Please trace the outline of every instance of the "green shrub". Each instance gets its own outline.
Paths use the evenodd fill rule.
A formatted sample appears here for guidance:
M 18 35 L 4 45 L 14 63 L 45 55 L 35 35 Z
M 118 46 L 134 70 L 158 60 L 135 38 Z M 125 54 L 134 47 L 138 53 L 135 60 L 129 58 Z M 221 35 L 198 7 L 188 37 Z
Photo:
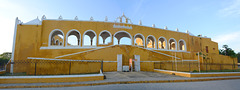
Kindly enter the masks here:
M 7 64 L 9 60 L 9 59 L 4 58 L 0 58 L 0 64 L 1 66 Z
M 199 72 L 197 70 L 193 70 L 193 72 Z

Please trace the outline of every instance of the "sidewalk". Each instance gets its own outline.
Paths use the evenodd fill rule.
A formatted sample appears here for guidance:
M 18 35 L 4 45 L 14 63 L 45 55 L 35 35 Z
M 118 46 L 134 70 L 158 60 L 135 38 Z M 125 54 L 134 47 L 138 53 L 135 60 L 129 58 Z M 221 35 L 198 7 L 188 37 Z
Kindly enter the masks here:
M 101 81 L 96 81 L 78 82 L 59 83 L 37 83 L 19 84 L 0 84 L 0 88 L 32 88 L 51 87 L 64 87 L 83 86 L 87 86 L 100 85 L 119 84 L 123 84 L 142 83 L 161 83 L 180 82 L 185 82 L 202 81 L 219 80 L 236 79 L 240 79 L 240 76 L 236 76 L 220 77 L 209 77 L 191 78 L 183 77 L 172 75 L 165 74 L 153 72 L 105 72 L 104 75 L 106 75 L 106 79 Z

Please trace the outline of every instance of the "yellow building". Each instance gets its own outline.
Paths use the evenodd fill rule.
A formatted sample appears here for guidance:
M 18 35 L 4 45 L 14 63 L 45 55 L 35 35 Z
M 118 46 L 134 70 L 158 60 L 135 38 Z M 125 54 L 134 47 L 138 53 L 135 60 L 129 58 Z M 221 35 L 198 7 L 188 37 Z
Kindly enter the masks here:
M 237 63 L 237 59 L 226 56 L 219 55 L 218 47 L 218 43 L 211 41 L 211 38 L 192 35 L 189 31 L 181 32 L 176 28 L 176 31 L 168 30 L 166 26 L 164 29 L 156 28 L 154 24 L 152 27 L 147 26 L 143 26 L 141 20 L 138 25 L 132 24 L 131 20 L 124 15 L 122 15 L 113 22 L 108 21 L 107 16 L 104 21 L 96 21 L 91 17 L 89 21 L 84 21 L 80 20 L 76 17 L 72 20 L 64 20 L 61 16 L 57 19 L 47 19 L 44 15 L 40 21 L 38 18 L 23 24 L 17 17 L 14 35 L 13 48 L 11 63 L 9 66 L 11 73 L 25 72 L 28 74 L 67 74 L 90 73 L 95 73 L 100 71 L 102 65 L 103 71 L 123 71 L 128 69 L 131 62 L 133 72 L 134 71 L 152 71 L 157 68 L 164 69 L 173 70 L 173 67 L 181 71 L 189 71 L 188 64 L 182 64 L 192 62 L 200 63 L 199 66 L 192 66 L 190 71 L 197 70 L 202 70 L 210 68 L 213 70 L 220 68 L 216 66 L 205 67 L 203 63 L 213 64 L 228 64 L 232 65 Z M 75 37 L 75 44 L 71 44 L 69 41 L 69 37 Z M 222 66 L 221 69 L 232 69 L 232 66 Z M 158 65 L 156 64 L 162 62 L 172 62 L 172 65 L 165 63 Z M 103 64 L 100 64 L 102 60 Z M 196 54 L 200 52 L 201 54 Z

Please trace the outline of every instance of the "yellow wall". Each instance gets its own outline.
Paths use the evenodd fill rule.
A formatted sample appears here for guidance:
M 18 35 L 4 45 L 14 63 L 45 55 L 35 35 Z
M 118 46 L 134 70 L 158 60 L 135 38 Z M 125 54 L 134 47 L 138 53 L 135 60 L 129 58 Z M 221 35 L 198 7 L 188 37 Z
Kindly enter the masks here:
M 161 64 L 159 63 L 155 63 L 154 65 L 154 69 L 161 69 L 165 70 L 178 71 L 187 71 L 185 72 L 199 71 L 199 66 L 198 68 L 199 63 L 198 65 L 197 61 L 191 62 L 193 61 L 178 62 L 173 62 L 175 61 L 171 62 L 162 62 Z M 179 59 L 178 61 L 180 61 Z
M 71 61 L 64 61 L 46 60 L 28 60 L 29 62 L 25 64 L 25 67 L 27 67 L 27 74 L 32 75 L 36 74 L 37 75 L 52 75 L 61 74 L 65 75 L 72 74 L 76 74 L 93 73 L 99 73 L 101 68 L 101 63 L 99 62 L 89 62 Z M 16 65 L 23 66 L 23 65 L 16 62 Z M 20 71 L 22 70 L 17 70 Z
M 86 30 L 91 30 L 95 31 L 97 38 L 97 47 L 103 47 L 113 45 L 113 37 L 111 43 L 107 45 L 98 45 L 99 36 L 100 32 L 104 30 L 108 30 L 113 36 L 116 32 L 121 31 L 125 31 L 131 34 L 132 39 L 132 43 L 134 43 L 134 35 L 140 33 L 144 36 L 145 42 L 145 47 L 147 46 L 146 39 L 149 35 L 153 35 L 157 41 L 154 43 L 158 43 L 159 37 L 165 37 L 167 40 L 167 46 L 169 49 L 169 39 L 174 38 L 177 43 L 177 50 L 179 48 L 179 40 L 183 39 L 186 43 L 187 51 L 177 51 L 176 55 L 179 59 L 176 60 L 198 60 L 196 53 L 199 52 L 203 52 L 204 54 L 208 54 L 211 58 L 206 62 L 219 63 L 230 63 L 233 59 L 225 56 L 222 58 L 223 56 L 218 55 L 218 44 L 210 40 L 212 39 L 202 37 L 192 36 L 186 33 L 179 32 L 157 28 L 136 25 L 123 23 L 104 22 L 90 21 L 77 21 L 55 20 L 43 20 L 41 25 L 18 25 L 17 27 L 16 42 L 15 47 L 14 62 L 25 60 L 28 60 L 27 57 L 47 58 L 51 58 L 53 59 L 63 55 L 72 54 L 68 56 L 60 57 L 60 59 L 88 60 L 96 60 L 113 61 L 117 61 L 117 54 L 123 54 L 123 65 L 128 65 L 128 61 L 130 58 L 134 58 L 134 55 L 140 55 L 141 61 L 163 61 L 174 60 L 171 56 L 175 56 L 175 51 L 167 50 L 161 50 L 153 49 L 153 51 L 140 48 L 129 45 L 117 45 L 105 48 L 93 50 L 97 48 L 76 48 L 68 49 L 65 46 L 66 39 L 66 35 L 70 30 L 75 29 L 79 31 L 81 35 L 81 47 L 82 47 L 83 43 L 83 35 Z M 44 47 L 49 48 L 48 44 L 49 40 L 49 36 L 51 32 L 56 29 L 59 29 L 63 31 L 64 37 L 64 46 L 62 47 L 60 46 L 61 49 L 39 49 Z M 80 66 L 73 64 L 71 69 L 72 73 L 89 73 L 98 71 L 100 69 L 92 70 L 94 69 L 85 70 L 81 70 L 77 68 L 87 68 L 93 65 L 99 68 L 99 64 L 86 64 L 82 63 Z M 23 63 L 19 63 L 14 65 L 14 72 L 27 72 L 31 68 L 35 65 Z M 42 67 L 39 74 L 53 74 L 51 70 L 47 71 L 47 69 L 61 67 L 68 66 L 68 64 L 56 65 L 45 65 L 38 65 Z M 104 71 L 116 71 L 117 63 L 115 62 L 104 62 Z M 144 71 L 153 71 L 154 66 L 153 63 L 147 62 L 141 62 L 141 69 Z M 113 24 L 132 27 L 132 29 L 118 28 L 113 28 Z M 69 70 L 69 67 L 64 67 L 66 68 L 61 68 L 61 70 Z M 67 74 L 67 72 L 54 72 L 60 74 Z M 208 46 L 208 53 L 206 53 L 206 46 Z M 167 56 L 158 53 L 163 53 L 169 55 Z M 82 52 L 84 53 L 73 54 L 78 52 Z M 200 56 L 201 63 L 203 61 Z M 170 68 L 168 65 L 166 68 Z M 230 68 L 229 66 L 225 68 Z M 193 70 L 196 68 L 192 68 Z M 111 67 L 113 68 L 106 68 Z M 215 50 L 212 49 L 215 48 Z
M 142 71 L 153 71 L 154 69 L 154 63 L 152 62 L 141 62 L 140 65 L 141 66 L 140 69 Z
M 117 71 L 117 62 L 104 62 L 103 65 L 103 72 L 108 72 Z
M 33 56 L 38 56 L 38 54 L 40 46 L 41 43 L 39 39 L 40 39 L 41 35 L 42 26 L 40 25 L 36 26 L 38 25 L 18 25 L 16 37 L 15 52 L 14 56 L 15 60 L 25 60 L 28 58 L 26 57 Z
M 44 20 L 42 25 L 18 25 L 18 29 L 16 43 L 16 52 L 17 52 L 15 56 L 16 59 L 26 59 L 26 57 L 42 57 L 53 58 L 57 56 L 62 55 L 88 50 L 89 49 L 73 49 L 69 50 L 69 49 L 52 50 L 40 49 L 40 47 L 48 47 L 48 41 L 50 32 L 55 29 L 59 29 L 63 31 L 64 33 L 64 39 L 66 42 L 66 36 L 67 32 L 73 29 L 74 29 L 78 30 L 81 34 L 81 43 L 83 43 L 83 33 L 87 30 L 94 30 L 99 37 L 100 31 L 107 30 L 113 35 L 118 31 L 126 31 L 131 34 L 132 38 L 133 38 L 135 34 L 140 33 L 144 36 L 145 40 L 145 45 L 146 43 L 146 39 L 148 35 L 153 35 L 156 39 L 156 44 L 157 42 L 159 37 L 163 36 L 167 39 L 167 43 L 169 43 L 168 39 L 173 38 L 177 41 L 177 45 L 178 45 L 178 41 L 181 39 L 185 40 L 187 49 L 189 51 L 199 52 L 200 51 L 204 51 L 205 47 L 203 46 L 209 46 L 209 52 L 212 53 L 218 53 L 217 43 L 213 42 L 208 38 L 204 38 L 200 39 L 199 37 L 191 36 L 185 33 L 178 32 L 167 30 L 155 28 L 141 26 L 128 24 L 118 23 L 116 24 L 119 25 L 131 26 L 133 27 L 132 31 L 131 29 L 124 29 L 114 28 L 112 27 L 114 23 L 93 22 L 87 21 L 62 21 L 48 20 Z M 213 47 L 215 47 L 215 51 L 211 51 Z M 201 41 L 202 45 L 200 47 L 200 43 Z M 23 54 L 24 55 L 19 55 L 19 53 Z M 98 37 L 97 37 L 98 40 L 100 38 Z M 28 52 L 23 52 L 23 51 L 27 51 Z M 105 45 L 101 45 L 99 46 L 103 46 Z

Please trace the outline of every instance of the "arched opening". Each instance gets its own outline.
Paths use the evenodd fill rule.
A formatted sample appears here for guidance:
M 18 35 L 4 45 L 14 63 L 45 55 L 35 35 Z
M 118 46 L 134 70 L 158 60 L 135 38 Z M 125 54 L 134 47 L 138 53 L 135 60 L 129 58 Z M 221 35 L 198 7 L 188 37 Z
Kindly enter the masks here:
M 169 40 L 169 49 L 172 50 L 177 50 L 177 45 L 176 40 L 172 38 L 172 39 Z
M 83 34 L 83 46 L 96 46 L 96 39 L 97 41 L 96 37 L 97 39 L 96 34 L 93 30 L 88 30 L 84 32 L 86 33 Z
M 154 36 L 150 35 L 147 37 L 147 40 L 146 45 L 147 43 L 147 48 L 156 48 L 156 40 Z
M 134 45 L 139 46 L 145 46 L 145 40 L 143 35 L 141 34 L 136 34 L 134 37 Z
M 58 29 L 56 29 L 52 31 L 49 36 L 49 46 L 62 46 L 64 45 L 59 43 L 61 42 L 64 42 L 64 35 L 62 31 Z
M 184 40 L 179 40 L 179 50 L 187 51 L 186 50 L 186 44 Z
M 112 42 L 111 41 L 112 36 L 110 32 L 106 30 L 105 30 L 101 32 L 100 31 L 99 38 L 99 44 L 103 44 L 106 45 Z
M 125 45 L 132 45 L 132 38 L 130 34 L 128 32 L 124 31 L 119 31 L 115 33 L 114 36 L 114 45 L 124 44 Z
M 80 32 L 76 30 L 71 30 L 67 33 L 66 38 L 66 46 L 80 46 L 81 36 Z
M 55 45 L 59 45 L 59 41 L 58 38 L 55 42 Z
M 161 49 L 166 49 L 167 47 L 166 48 L 167 44 L 167 40 L 163 37 L 160 37 L 158 40 L 158 48 Z
M 52 38 L 51 41 L 51 45 L 56 45 L 56 43 L 55 38 Z

